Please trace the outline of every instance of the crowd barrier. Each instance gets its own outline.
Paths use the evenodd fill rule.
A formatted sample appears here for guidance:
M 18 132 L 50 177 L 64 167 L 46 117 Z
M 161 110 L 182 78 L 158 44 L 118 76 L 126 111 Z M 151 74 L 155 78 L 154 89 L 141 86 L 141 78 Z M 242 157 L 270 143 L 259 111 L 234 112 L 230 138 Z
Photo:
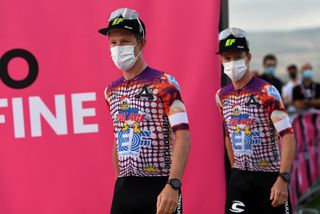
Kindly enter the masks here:
M 317 180 L 320 175 L 320 156 L 319 158 L 320 150 L 319 144 L 320 134 L 320 112 L 311 112 L 307 113 L 301 114 L 295 116 L 292 122 L 297 142 L 295 159 L 293 164 L 292 177 L 290 187 L 291 198 L 293 206 L 297 205 L 300 199 L 309 189 Z

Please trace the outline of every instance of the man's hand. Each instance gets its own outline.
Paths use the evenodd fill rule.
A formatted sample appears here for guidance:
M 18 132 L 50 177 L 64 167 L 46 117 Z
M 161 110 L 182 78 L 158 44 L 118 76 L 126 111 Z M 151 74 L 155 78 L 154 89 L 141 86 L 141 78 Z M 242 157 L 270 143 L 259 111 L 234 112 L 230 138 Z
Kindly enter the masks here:
M 285 181 L 280 177 L 278 177 L 276 181 L 271 190 L 270 199 L 271 201 L 272 199 L 272 206 L 275 207 L 279 206 L 286 203 L 288 200 L 288 183 Z
M 178 204 L 178 201 L 179 191 L 172 188 L 171 186 L 167 184 L 160 194 L 158 195 L 157 200 L 157 214 L 171 214 L 175 212 L 177 208 Z

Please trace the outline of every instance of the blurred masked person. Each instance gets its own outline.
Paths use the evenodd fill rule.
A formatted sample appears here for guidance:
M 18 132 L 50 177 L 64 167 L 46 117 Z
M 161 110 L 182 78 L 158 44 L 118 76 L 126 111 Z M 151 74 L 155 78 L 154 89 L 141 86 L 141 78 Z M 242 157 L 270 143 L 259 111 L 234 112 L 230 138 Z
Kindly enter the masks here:
M 276 57 L 272 54 L 268 54 L 264 57 L 263 61 L 264 73 L 259 77 L 262 79 L 268 82 L 274 86 L 275 86 L 277 90 L 281 93 L 282 88 L 283 84 L 282 81 L 275 76 L 277 64 L 277 60 Z
M 296 109 L 306 111 L 304 110 L 316 109 L 320 109 L 320 84 L 313 81 L 314 70 L 313 69 L 310 63 L 306 63 L 306 64 L 302 66 L 302 83 L 293 88 L 293 101 L 296 108 Z
M 292 64 L 287 67 L 287 73 L 289 77 L 289 81 L 282 87 L 282 96 L 284 104 L 286 107 L 289 113 L 293 113 L 295 112 L 295 108 L 293 104 L 293 88 L 301 83 L 300 82 L 298 79 L 298 67 L 294 64 Z

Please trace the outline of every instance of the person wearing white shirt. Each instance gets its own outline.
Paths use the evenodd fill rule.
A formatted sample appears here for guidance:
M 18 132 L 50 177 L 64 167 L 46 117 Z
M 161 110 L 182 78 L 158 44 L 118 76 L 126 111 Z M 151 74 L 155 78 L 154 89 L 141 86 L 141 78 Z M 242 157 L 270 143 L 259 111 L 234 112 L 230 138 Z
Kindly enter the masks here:
M 282 96 L 284 104 L 287 108 L 288 113 L 294 113 L 296 110 L 295 106 L 293 104 L 293 99 L 292 101 L 293 93 L 293 88 L 301 83 L 301 82 L 298 78 L 298 69 L 296 65 L 294 64 L 290 64 L 287 68 L 287 72 L 290 79 L 282 88 Z

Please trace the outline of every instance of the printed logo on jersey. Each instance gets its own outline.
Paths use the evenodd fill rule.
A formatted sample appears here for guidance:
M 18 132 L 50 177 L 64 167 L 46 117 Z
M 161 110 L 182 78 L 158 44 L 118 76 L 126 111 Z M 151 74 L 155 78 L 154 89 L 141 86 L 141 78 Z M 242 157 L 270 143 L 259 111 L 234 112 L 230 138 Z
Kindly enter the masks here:
M 234 105 L 233 108 L 232 114 L 229 120 L 228 119 L 228 124 L 233 125 L 248 125 L 246 126 L 253 125 L 255 122 L 255 118 L 253 117 L 251 117 L 247 114 L 242 114 L 241 111 L 241 107 L 237 105 Z
M 139 126 L 139 123 L 144 121 L 148 116 L 142 112 L 137 108 L 132 108 L 130 103 L 130 99 L 126 96 L 120 98 L 120 101 L 118 113 L 116 115 L 116 120 L 123 123 L 122 129 L 117 132 L 118 142 L 118 153 L 119 157 L 139 157 L 141 147 L 151 147 L 151 131 L 142 131 Z
M 128 128 L 126 127 L 122 130 L 118 132 L 118 156 L 121 157 L 139 157 L 141 148 L 143 147 L 150 148 L 151 146 L 151 132 L 149 131 L 144 131 L 140 130 L 138 126 L 133 127 L 135 128 L 130 127 Z
M 237 200 L 233 200 L 235 201 L 232 201 L 232 205 L 230 209 L 229 210 L 234 213 L 241 213 L 245 211 L 245 204 L 242 202 Z
M 175 85 L 178 90 L 180 91 L 180 87 L 176 79 L 172 76 L 167 74 L 167 76 L 169 83 Z
M 262 160 L 264 161 L 260 161 L 258 164 L 258 166 L 262 167 L 266 167 L 270 166 L 270 162 L 266 160 Z
M 144 170 L 146 172 L 152 173 L 159 172 L 160 171 L 158 167 L 152 166 L 147 166 L 149 167 L 145 167 Z
M 125 122 L 130 124 L 131 126 L 133 123 L 137 123 L 145 121 L 146 115 L 137 108 L 131 108 L 130 105 L 130 101 L 128 97 L 127 96 L 123 96 L 125 97 L 120 98 L 120 104 L 118 112 L 115 116 L 116 116 L 116 120 L 120 122 Z M 127 125 L 126 123 L 125 126 Z
M 253 153 L 253 145 L 260 144 L 261 144 L 260 133 L 260 132 L 255 131 L 251 131 L 249 127 L 245 126 L 244 127 L 236 126 L 235 130 L 231 134 L 231 139 L 233 146 L 234 152 L 237 154 L 243 154 L 252 155 Z
M 252 94 L 248 99 L 248 101 L 244 104 L 247 106 L 254 106 L 258 107 L 261 106 L 259 102 L 256 100 L 256 96 Z
M 281 96 L 277 89 L 273 86 L 268 86 L 266 87 L 268 95 L 273 97 L 277 100 L 281 100 Z
M 143 86 L 141 90 L 140 90 L 138 94 L 135 95 L 135 98 L 139 99 L 148 100 L 150 101 L 154 99 L 154 97 L 150 88 L 150 85 L 147 85 L 147 84 Z
M 260 133 L 260 132 L 251 130 L 249 127 L 255 123 L 255 118 L 251 117 L 247 114 L 245 114 L 241 113 L 241 107 L 239 106 L 234 106 L 232 114 L 228 122 L 231 125 L 235 126 L 234 130 L 231 133 L 231 141 L 233 145 L 234 152 L 237 154 L 245 154 L 252 155 L 253 153 L 253 145 L 257 144 L 261 144 Z

